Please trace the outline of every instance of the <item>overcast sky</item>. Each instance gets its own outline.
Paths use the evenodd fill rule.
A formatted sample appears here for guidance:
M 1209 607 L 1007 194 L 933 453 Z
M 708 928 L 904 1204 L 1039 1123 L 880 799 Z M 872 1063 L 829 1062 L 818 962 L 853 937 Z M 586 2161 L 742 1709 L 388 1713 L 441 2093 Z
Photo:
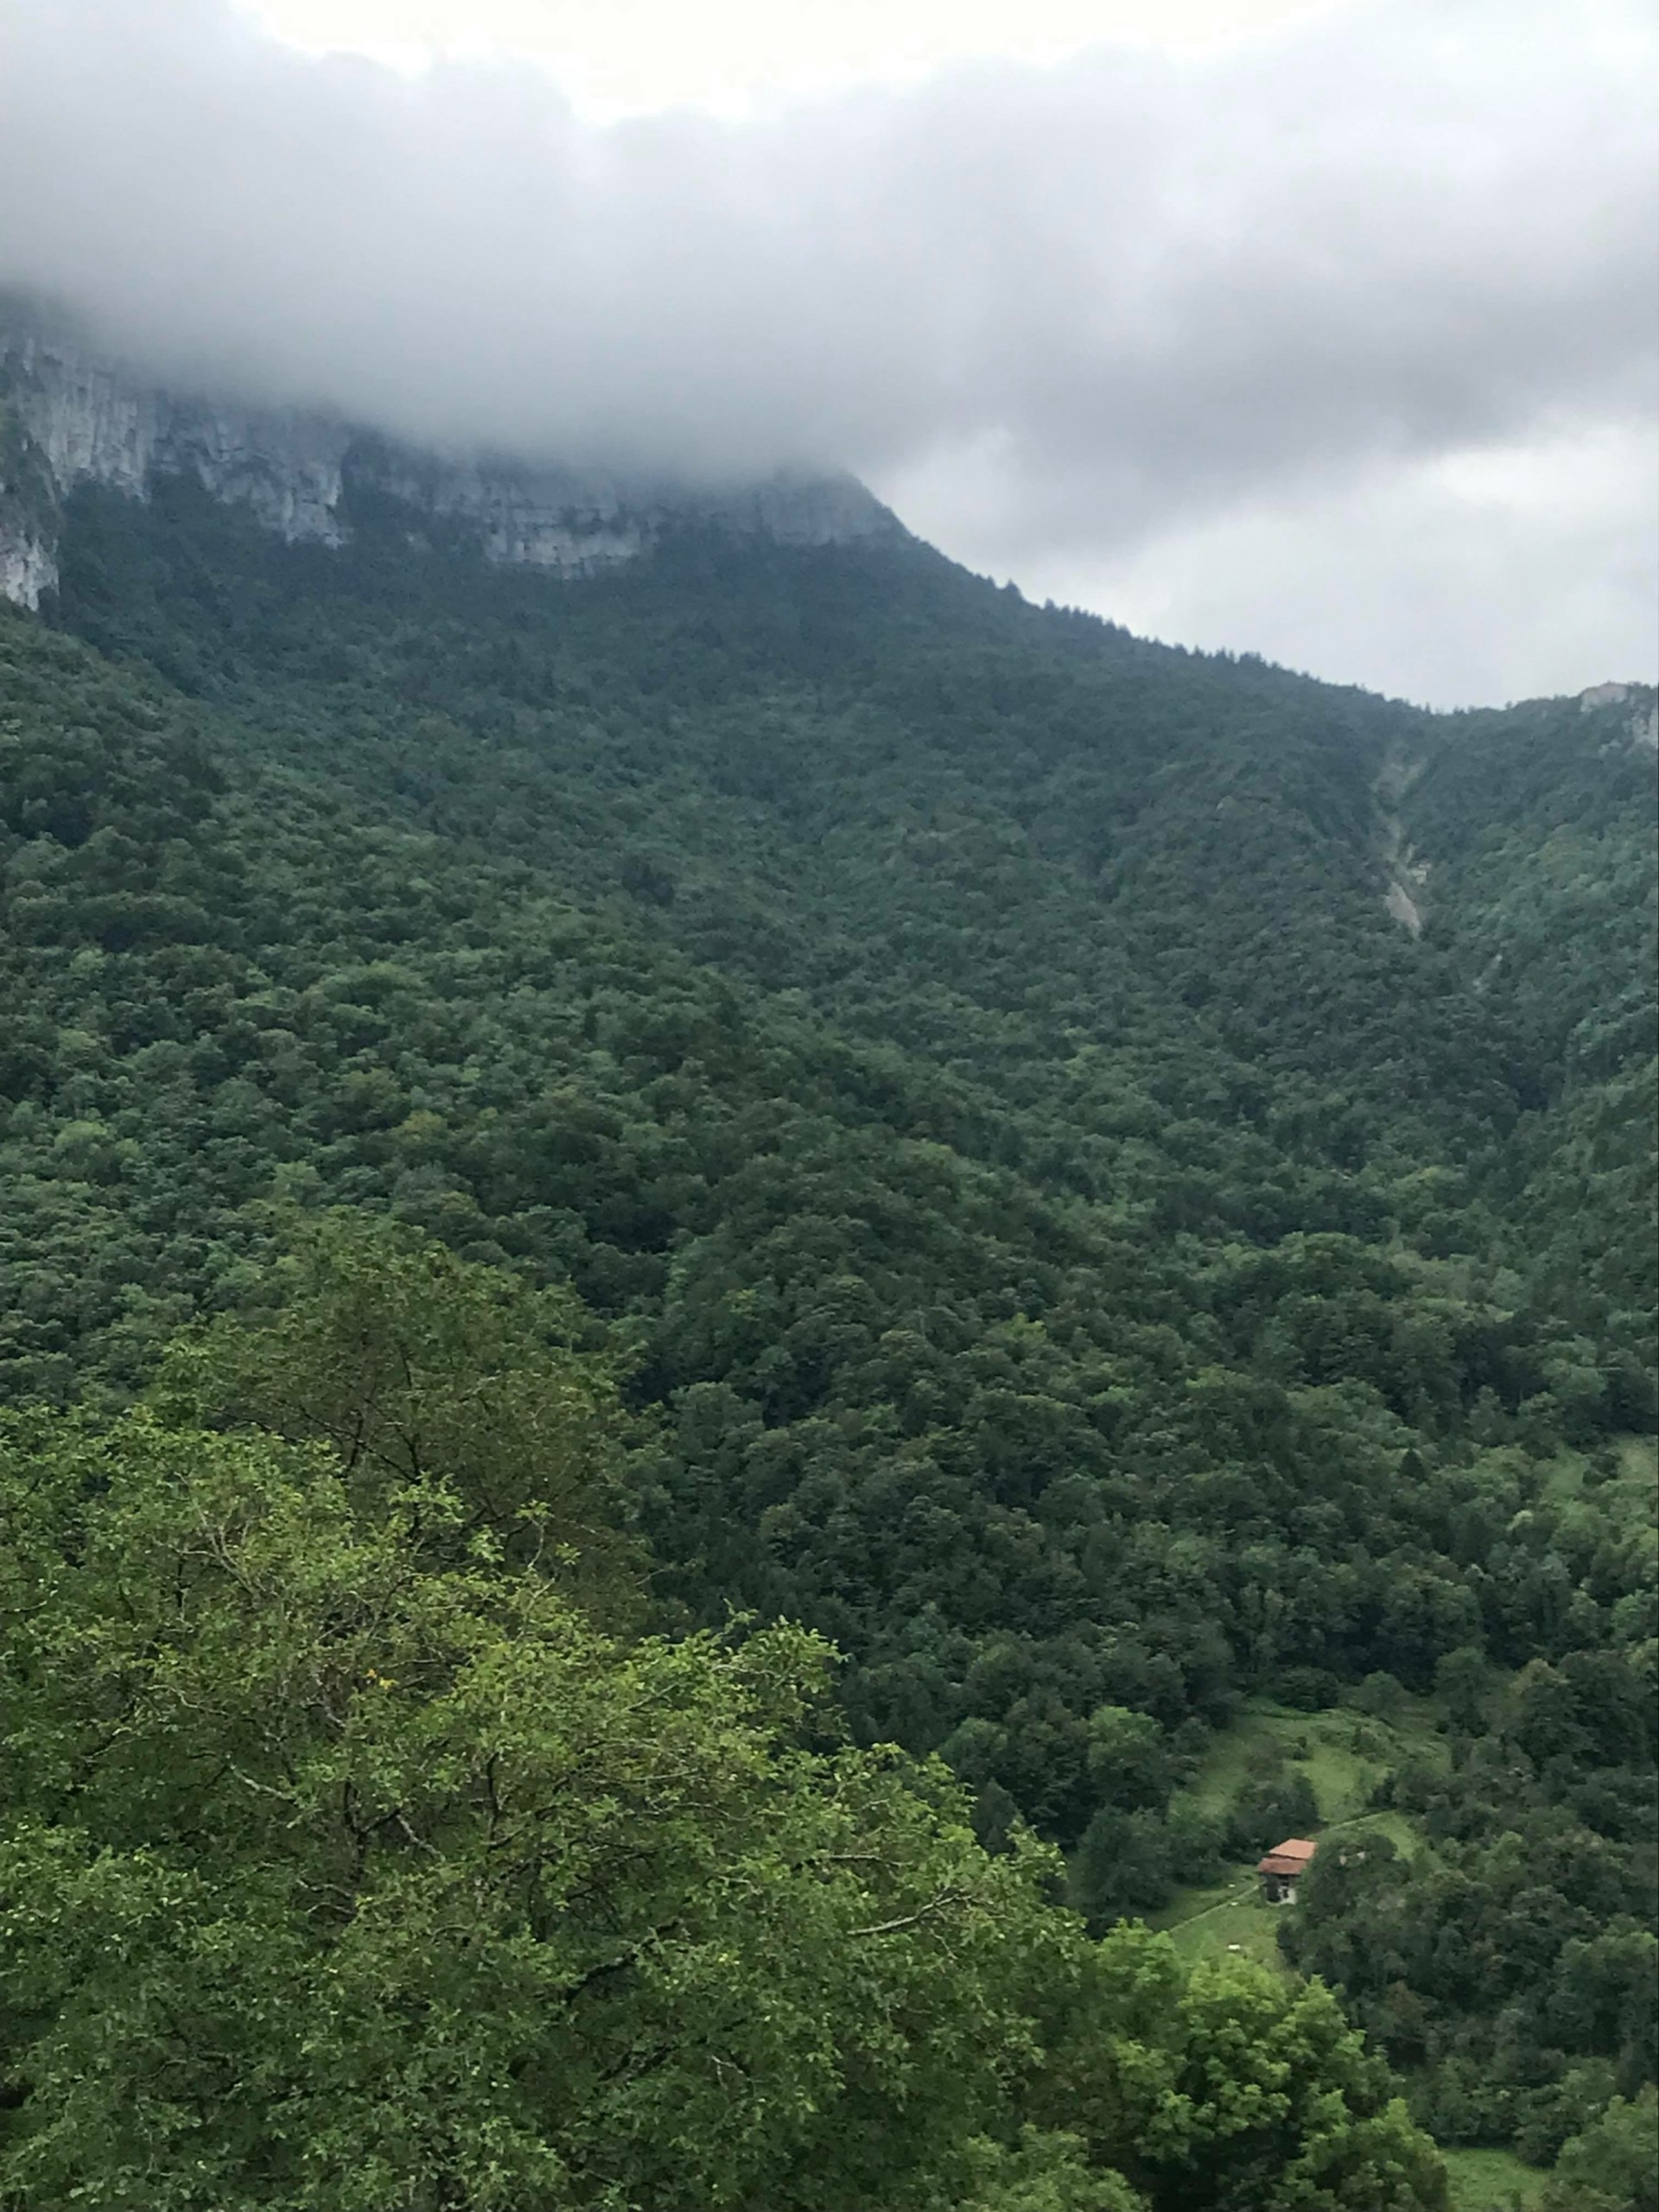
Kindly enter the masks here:
M 418 436 L 704 473 L 838 464 L 862 474 L 912 526 L 976 568 L 1176 641 L 1243 649 L 1439 704 L 1498 700 L 1652 672 L 1659 648 L 1656 566 L 1659 16 L 1649 0 L 0 0 L 0 280 L 48 286 L 169 371 L 331 405 Z

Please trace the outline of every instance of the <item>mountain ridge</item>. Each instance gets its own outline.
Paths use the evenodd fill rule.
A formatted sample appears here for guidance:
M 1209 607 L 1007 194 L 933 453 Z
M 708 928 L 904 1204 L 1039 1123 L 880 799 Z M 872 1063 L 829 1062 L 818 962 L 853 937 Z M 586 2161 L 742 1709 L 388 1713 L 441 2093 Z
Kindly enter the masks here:
M 63 504 L 80 485 L 99 485 L 143 500 L 160 475 L 189 475 L 219 500 L 245 508 L 284 540 L 339 546 L 351 535 L 353 499 L 389 499 L 408 511 L 415 532 L 468 543 L 486 563 L 531 567 L 564 576 L 590 575 L 641 557 L 677 522 L 692 519 L 787 543 L 819 544 L 902 535 L 899 523 L 855 477 L 780 470 L 759 480 L 712 485 L 596 467 L 568 467 L 478 451 L 447 453 L 411 444 L 329 411 L 260 404 L 172 386 L 44 315 L 0 302 L 0 594 L 32 609 L 57 585 Z

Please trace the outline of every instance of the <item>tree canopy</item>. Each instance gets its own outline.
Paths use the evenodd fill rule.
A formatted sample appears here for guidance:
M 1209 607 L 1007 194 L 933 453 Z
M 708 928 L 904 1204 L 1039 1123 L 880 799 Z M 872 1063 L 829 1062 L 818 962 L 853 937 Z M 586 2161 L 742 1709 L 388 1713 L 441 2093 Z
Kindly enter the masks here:
M 619 1640 L 595 1627 L 538 1558 L 517 1565 L 455 1486 L 428 1469 L 364 1495 L 341 1452 L 248 1429 L 206 1432 L 142 1408 L 103 1427 L 72 1416 L 12 1415 L 0 1437 L 0 1677 L 9 1716 L 0 1847 L 0 2030 L 9 2107 L 0 2127 L 0 2201 L 22 2206 L 275 2207 L 852 2207 L 1060 2202 L 1079 2206 L 1347 2204 L 1438 2204 L 1439 2168 L 1327 1995 L 1291 1995 L 1262 1971 L 1183 1977 L 1166 1943 L 1130 1932 L 1098 1951 L 1052 1902 L 1053 1854 L 1023 1834 L 995 1857 L 974 1841 L 963 1794 L 941 1765 L 836 1743 L 823 1645 L 792 1627 Z M 1033 2137 L 1025 2109 L 1062 2105 L 1086 2132 Z
M 365 503 L 340 550 L 289 545 L 181 483 L 76 496 L 43 619 L 0 607 L 0 1395 L 22 1517 L 8 1554 L 21 1968 L 6 2121 L 31 2201 L 141 2190 L 120 2107 L 155 2071 L 156 2142 L 205 2158 L 238 2037 L 269 2035 L 213 2177 L 177 2191 L 328 2190 L 323 2093 L 363 2117 L 372 2053 L 435 2037 L 385 2090 L 435 2208 L 444 2132 L 669 2205 L 577 2139 L 687 2091 L 690 2045 L 638 2072 L 607 2022 L 647 2006 L 639 2052 L 665 2049 L 679 1955 L 666 1936 L 571 2007 L 563 2088 L 536 2072 L 537 1991 L 615 1961 L 716 1862 L 748 1867 L 740 1980 L 778 1995 L 752 2067 L 753 2139 L 709 2147 L 709 2203 L 858 2202 L 849 2160 L 886 2161 L 864 2202 L 1319 2204 L 1433 2201 L 1375 2056 L 1446 2142 L 1506 2143 L 1543 2164 L 1644 2112 L 1655 1847 L 1653 1507 L 1635 1470 L 1655 1424 L 1655 804 L 1629 700 L 1441 717 L 995 592 L 915 544 L 788 549 L 714 531 L 674 535 L 628 572 L 575 583 L 486 568 Z M 1379 1846 L 1284 1921 L 1286 1975 L 1217 1961 L 1239 2052 L 1306 2042 L 1338 2137 L 1369 2179 L 1322 2180 L 1319 2114 L 1265 2078 L 1246 2101 L 1266 2132 L 1169 2125 L 1091 2080 L 1068 2102 L 1068 2033 L 1034 1985 L 1140 1958 L 1139 1916 L 1324 1816 L 1315 1777 L 1293 1760 L 1205 1798 L 1204 1780 L 1250 1713 L 1346 1714 L 1421 1751 L 1380 1776 Z M 522 1778 L 556 1757 L 566 1704 L 595 1744 L 664 1700 L 662 1771 L 595 1749 L 592 1797 L 546 1807 L 550 1865 L 590 1819 L 613 1934 L 564 1953 L 491 1885 L 486 1694 L 503 1706 L 501 1756 Z M 1103 2028 L 1174 2111 L 1223 2107 L 1182 2059 L 1211 1971 L 1154 1946 L 1157 2024 Z M 457 1911 L 480 1882 L 500 2018 L 473 2018 Z M 810 1838 L 892 1832 L 887 1869 L 812 1874 Z M 191 1991 L 201 2031 L 162 2066 L 168 1990 Z M 673 1742 L 732 1793 L 675 1796 Z M 1421 931 L 1385 903 L 1390 869 L 1409 867 Z

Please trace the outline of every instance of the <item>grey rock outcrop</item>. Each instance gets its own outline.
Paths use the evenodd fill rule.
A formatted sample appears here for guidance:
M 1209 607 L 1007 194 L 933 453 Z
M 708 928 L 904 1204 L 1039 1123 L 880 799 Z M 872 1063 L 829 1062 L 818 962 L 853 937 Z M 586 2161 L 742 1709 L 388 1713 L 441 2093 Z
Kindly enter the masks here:
M 1629 744 L 1635 749 L 1659 752 L 1659 697 L 1652 686 L 1629 683 L 1608 682 L 1588 688 L 1579 695 L 1580 711 L 1587 714 L 1605 708 L 1628 705 L 1630 709 L 1626 726 Z
M 702 520 L 785 543 L 821 544 L 905 534 L 895 518 L 854 478 L 778 475 L 760 482 L 714 490 L 507 460 L 421 451 L 332 416 L 172 391 L 45 323 L 0 309 L 0 594 L 32 608 L 57 582 L 57 547 L 63 503 L 77 486 L 92 482 L 143 500 L 161 475 L 191 475 L 216 499 L 243 507 L 286 539 L 340 545 L 351 535 L 351 494 L 367 489 L 407 506 L 413 521 L 443 524 L 493 564 L 534 567 L 565 576 L 588 575 L 639 557 L 677 521 Z

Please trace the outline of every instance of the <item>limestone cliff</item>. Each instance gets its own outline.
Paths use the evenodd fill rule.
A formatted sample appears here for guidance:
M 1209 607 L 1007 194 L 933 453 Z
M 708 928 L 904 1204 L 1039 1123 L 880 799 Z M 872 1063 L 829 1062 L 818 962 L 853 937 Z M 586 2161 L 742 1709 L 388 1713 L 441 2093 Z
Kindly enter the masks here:
M 0 594 L 33 607 L 57 580 L 56 551 L 63 502 L 79 484 L 98 483 L 143 499 L 160 474 L 193 474 L 215 498 L 242 505 L 286 538 L 340 544 L 350 533 L 351 493 L 365 489 L 398 499 L 412 512 L 471 538 L 483 559 L 578 576 L 637 558 L 675 518 L 696 518 L 785 543 L 824 543 L 900 533 L 900 524 L 852 477 L 780 476 L 714 491 L 495 458 L 422 452 L 335 417 L 172 391 L 44 323 L 0 311 Z

